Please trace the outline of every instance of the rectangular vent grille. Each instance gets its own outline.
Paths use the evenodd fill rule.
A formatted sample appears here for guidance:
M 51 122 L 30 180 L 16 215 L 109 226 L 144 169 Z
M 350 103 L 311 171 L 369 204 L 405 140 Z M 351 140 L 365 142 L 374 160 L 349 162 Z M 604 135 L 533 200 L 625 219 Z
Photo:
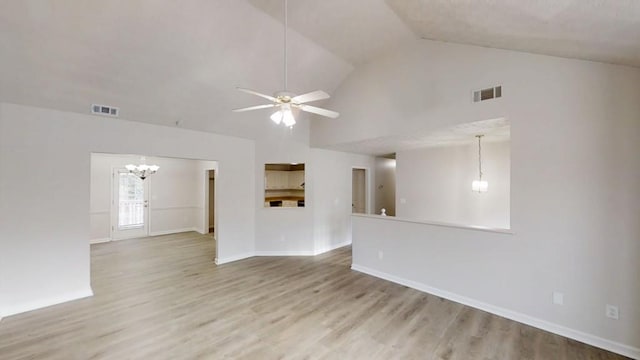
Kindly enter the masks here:
M 495 87 L 487 88 L 473 91 L 473 102 L 479 102 L 496 98 L 498 98 L 502 97 L 502 86 L 497 86 Z
M 111 106 L 102 105 L 96 104 L 92 104 L 91 109 L 91 111 L 93 114 L 106 116 L 117 117 L 119 113 L 119 108 L 118 108 Z

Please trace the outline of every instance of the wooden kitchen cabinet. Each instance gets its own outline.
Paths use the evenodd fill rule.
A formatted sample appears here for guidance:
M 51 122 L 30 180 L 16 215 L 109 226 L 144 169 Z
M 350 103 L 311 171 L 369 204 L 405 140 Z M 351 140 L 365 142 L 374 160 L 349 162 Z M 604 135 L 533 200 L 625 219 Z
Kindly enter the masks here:
M 265 192 L 264 197 L 265 199 L 264 206 L 271 208 L 304 208 L 305 204 L 305 177 L 304 164 L 290 164 L 282 163 L 280 164 L 265 164 L 264 183 Z
M 304 189 L 304 185 L 303 185 L 305 181 L 304 176 L 304 171 L 290 171 L 288 175 L 288 185 L 289 189 L 303 190 Z
M 283 171 L 271 170 L 265 172 L 265 189 L 270 190 L 287 190 L 285 189 L 304 190 L 304 171 Z
M 272 170 L 265 172 L 265 189 L 270 190 L 286 189 L 290 187 L 289 186 L 288 171 L 280 171 Z

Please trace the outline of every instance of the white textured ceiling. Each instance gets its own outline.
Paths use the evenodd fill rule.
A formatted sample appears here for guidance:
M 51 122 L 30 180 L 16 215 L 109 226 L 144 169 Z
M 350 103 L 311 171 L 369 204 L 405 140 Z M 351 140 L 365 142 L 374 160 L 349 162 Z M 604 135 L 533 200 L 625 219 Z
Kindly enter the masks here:
M 357 65 L 364 63 L 408 40 L 418 38 L 411 31 L 382 0 L 290 0 L 288 4 L 288 21 L 289 27 L 351 63 Z M 284 17 L 283 8 L 283 0 L 247 0 L 253 5 L 282 22 Z
M 122 118 L 171 126 L 179 120 L 182 127 L 258 139 L 264 132 L 268 111 L 233 114 L 230 109 L 262 103 L 260 99 L 235 91 L 236 86 L 252 88 L 269 94 L 282 89 L 282 0 L 135 0 L 84 1 L 72 0 L 5 0 L 0 3 L 0 101 L 87 113 L 92 102 L 120 107 Z M 332 93 L 353 68 L 418 37 L 640 66 L 640 0 L 387 0 L 290 0 L 289 90 L 299 93 L 320 89 Z
M 263 103 L 260 98 L 237 92 L 236 87 L 247 87 L 271 94 L 282 89 L 282 24 L 243 0 L 192 0 L 186 1 L 134 0 L 83 1 L 73 0 L 9 0 L 0 2 L 0 101 L 89 114 L 91 102 L 119 107 L 121 118 L 172 126 L 180 119 L 182 127 L 250 138 L 260 137 L 268 123 L 268 110 L 245 113 L 232 113 L 230 109 Z M 331 92 L 354 67 L 327 50 L 291 31 L 289 59 L 289 90 L 300 93 L 320 89 Z
M 422 38 L 529 52 L 636 66 L 640 67 L 640 1 L 635 0 L 384 0 L 395 12 L 416 34 Z
M 635 0 L 325 0 L 290 0 L 289 5 L 289 26 L 301 34 L 353 64 L 361 64 L 405 41 L 419 37 L 428 39 L 507 49 L 635 66 L 640 68 L 640 1 Z M 248 0 L 251 4 L 281 21 L 283 0 Z
M 437 130 L 422 134 L 414 134 L 410 136 L 388 136 L 331 146 L 331 149 L 336 150 L 378 156 L 394 153 L 405 150 L 430 147 L 456 146 L 465 145 L 477 142 L 476 135 L 484 135 L 482 142 L 497 142 L 510 140 L 510 124 L 508 120 L 504 118 L 499 118 L 460 124 L 455 126 Z

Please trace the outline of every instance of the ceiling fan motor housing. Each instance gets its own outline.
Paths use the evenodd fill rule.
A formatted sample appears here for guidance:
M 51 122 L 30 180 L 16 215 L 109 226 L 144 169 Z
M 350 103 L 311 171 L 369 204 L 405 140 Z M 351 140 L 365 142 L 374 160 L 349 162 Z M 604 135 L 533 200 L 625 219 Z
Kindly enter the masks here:
M 292 98 L 293 98 L 297 95 L 292 93 L 284 91 L 282 91 L 275 93 L 274 96 L 280 103 L 290 103 Z

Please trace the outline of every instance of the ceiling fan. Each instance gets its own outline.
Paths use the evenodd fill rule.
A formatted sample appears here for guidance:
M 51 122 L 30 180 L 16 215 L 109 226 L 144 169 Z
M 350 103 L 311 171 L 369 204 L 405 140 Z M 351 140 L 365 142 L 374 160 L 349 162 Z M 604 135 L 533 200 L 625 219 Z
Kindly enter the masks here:
M 292 127 L 296 122 L 292 112 L 294 108 L 303 111 L 331 118 L 337 118 L 340 113 L 333 111 L 309 105 L 306 103 L 327 99 L 330 97 L 326 92 L 319 90 L 300 95 L 293 94 L 287 91 L 287 29 L 288 25 L 287 12 L 287 0 L 284 0 L 284 90 L 276 93 L 273 96 L 260 93 L 253 90 L 242 88 L 237 88 L 237 90 L 264 98 L 273 103 L 265 104 L 232 110 L 235 112 L 242 112 L 270 108 L 279 108 L 269 117 L 277 124 L 283 123 L 286 126 Z

